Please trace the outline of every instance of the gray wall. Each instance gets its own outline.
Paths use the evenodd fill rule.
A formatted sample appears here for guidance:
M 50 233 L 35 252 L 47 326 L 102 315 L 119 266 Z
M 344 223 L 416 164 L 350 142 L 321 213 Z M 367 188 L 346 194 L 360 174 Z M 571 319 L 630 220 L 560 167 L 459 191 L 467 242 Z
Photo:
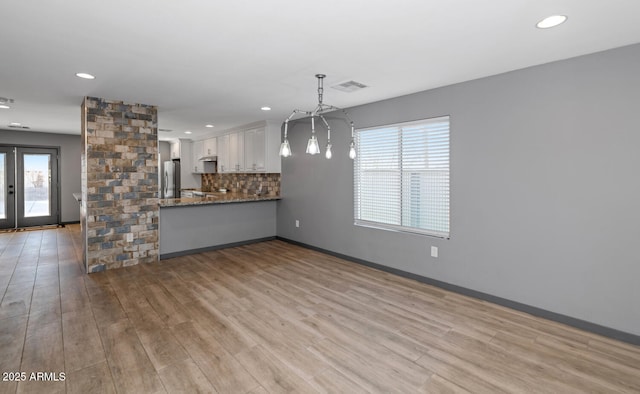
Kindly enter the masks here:
M 160 249 L 161 259 L 200 249 L 272 237 L 276 236 L 276 201 L 259 201 L 255 202 L 229 203 L 171 207 L 161 207 L 160 220 Z
M 277 236 L 508 299 L 636 335 L 640 335 L 640 285 L 640 254 L 637 246 L 640 239 L 640 44 L 405 96 L 349 109 L 358 128 L 445 115 L 451 115 L 451 240 L 353 226 L 353 163 L 347 158 L 348 132 L 337 120 L 332 122 L 334 157 L 331 161 L 303 154 L 310 129 L 306 121 L 297 122 L 288 134 L 294 155 L 282 162 L 282 199 L 278 205 Z M 429 248 L 438 245 L 440 258 L 430 258 Z M 320 133 L 321 146 L 326 142 L 326 135 Z M 295 219 L 300 219 L 300 228 L 295 227 Z
M 61 218 L 61 222 L 76 222 L 80 220 L 79 205 L 71 194 L 81 192 L 81 140 L 79 135 L 73 135 L 46 133 L 37 133 L 25 131 L 16 131 L 0 130 L 0 144 L 10 144 L 32 146 L 47 146 L 60 147 L 60 168 L 61 196 L 60 194 Z

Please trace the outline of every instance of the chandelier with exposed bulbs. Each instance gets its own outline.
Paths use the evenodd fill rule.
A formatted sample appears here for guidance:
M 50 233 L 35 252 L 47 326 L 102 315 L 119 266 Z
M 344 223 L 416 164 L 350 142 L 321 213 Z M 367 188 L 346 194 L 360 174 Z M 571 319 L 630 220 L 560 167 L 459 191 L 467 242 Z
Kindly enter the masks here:
M 297 115 L 305 115 L 311 117 L 311 136 L 307 144 L 306 153 L 313 155 L 320 153 L 320 149 L 315 132 L 315 117 L 319 118 L 324 124 L 327 129 L 327 143 L 325 151 L 325 157 L 330 160 L 332 156 L 331 133 L 330 127 L 324 116 L 325 112 L 336 111 L 342 111 L 350 125 L 351 129 L 351 139 L 349 153 L 350 159 L 355 159 L 356 153 L 354 138 L 354 124 L 346 110 L 330 105 L 323 103 L 323 79 L 327 76 L 323 74 L 316 74 L 315 76 L 318 80 L 318 104 L 314 110 L 310 111 L 306 111 L 295 109 L 288 118 L 284 121 L 284 139 L 280 148 L 280 156 L 285 157 L 291 156 L 291 149 L 287 138 L 288 122 Z

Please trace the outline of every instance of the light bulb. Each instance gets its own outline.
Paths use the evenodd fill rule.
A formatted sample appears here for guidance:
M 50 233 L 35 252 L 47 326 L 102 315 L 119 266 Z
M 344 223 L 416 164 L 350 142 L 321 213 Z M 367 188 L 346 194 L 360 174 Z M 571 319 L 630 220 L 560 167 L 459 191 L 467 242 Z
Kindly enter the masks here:
M 349 153 L 349 157 L 352 159 L 355 159 L 356 157 L 356 152 L 355 145 L 353 141 L 351 141 Z
M 536 24 L 536 27 L 543 29 L 551 28 L 559 25 L 563 23 L 567 20 L 567 16 L 563 15 L 552 15 L 540 21 Z
M 327 146 L 325 156 L 327 159 L 331 159 L 332 158 L 331 145 L 332 144 L 327 144 Z
M 306 153 L 313 155 L 318 154 L 320 149 L 319 148 L 318 142 L 315 136 L 312 133 L 312 137 L 309 139 L 307 147 Z
M 280 156 L 284 157 L 288 157 L 291 156 L 291 151 L 288 140 L 286 138 L 282 143 L 280 149 Z

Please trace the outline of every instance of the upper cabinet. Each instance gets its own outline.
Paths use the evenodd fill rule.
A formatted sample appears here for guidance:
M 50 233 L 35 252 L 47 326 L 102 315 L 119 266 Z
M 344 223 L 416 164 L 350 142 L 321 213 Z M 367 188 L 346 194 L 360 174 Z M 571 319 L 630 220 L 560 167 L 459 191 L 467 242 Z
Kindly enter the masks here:
M 199 160 L 206 156 L 215 156 L 215 142 L 216 138 L 213 138 L 208 140 L 194 141 L 192 145 L 192 173 L 198 174 L 211 173 L 215 173 L 215 162 Z M 212 146 L 210 142 L 207 148 L 207 142 L 213 139 L 213 153 L 207 153 L 211 152 Z
M 281 173 L 281 159 L 279 155 L 279 151 L 281 140 L 281 123 L 271 122 L 263 122 L 262 126 L 245 131 L 245 166 L 247 172 L 256 172 L 277 173 Z
M 229 133 L 229 172 L 245 172 L 244 153 L 244 131 L 237 131 L 239 132 Z
M 193 155 L 193 161 L 195 162 L 197 161 L 204 156 L 204 141 L 194 141 L 192 145 Z
M 245 168 L 247 172 L 263 172 L 266 170 L 265 161 L 266 149 L 265 128 L 257 128 L 259 129 L 246 130 L 244 136 Z
M 203 150 L 202 152 L 203 156 L 216 156 L 217 154 L 217 138 L 213 137 L 215 138 L 210 138 L 203 141 Z
M 237 172 L 248 173 L 279 173 L 281 169 L 281 160 L 279 154 L 281 127 L 280 123 L 260 122 L 236 129 L 217 138 L 218 173 L 233 173 Z
M 229 164 L 229 134 L 228 134 L 217 137 L 217 142 L 218 172 L 224 173 L 229 172 L 230 165 Z
M 171 159 L 180 159 L 180 141 L 174 141 L 170 142 L 170 155 Z

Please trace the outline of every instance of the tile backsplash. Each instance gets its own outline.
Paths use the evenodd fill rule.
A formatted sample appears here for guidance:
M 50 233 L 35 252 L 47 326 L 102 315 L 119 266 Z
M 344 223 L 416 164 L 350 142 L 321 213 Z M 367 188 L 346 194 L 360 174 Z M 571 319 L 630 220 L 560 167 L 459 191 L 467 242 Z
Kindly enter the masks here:
M 224 188 L 231 192 L 237 192 L 249 194 L 255 194 L 258 189 L 262 186 L 261 193 L 271 195 L 280 195 L 281 173 L 216 173 L 214 174 L 202 174 L 201 187 L 203 191 L 211 191 Z

